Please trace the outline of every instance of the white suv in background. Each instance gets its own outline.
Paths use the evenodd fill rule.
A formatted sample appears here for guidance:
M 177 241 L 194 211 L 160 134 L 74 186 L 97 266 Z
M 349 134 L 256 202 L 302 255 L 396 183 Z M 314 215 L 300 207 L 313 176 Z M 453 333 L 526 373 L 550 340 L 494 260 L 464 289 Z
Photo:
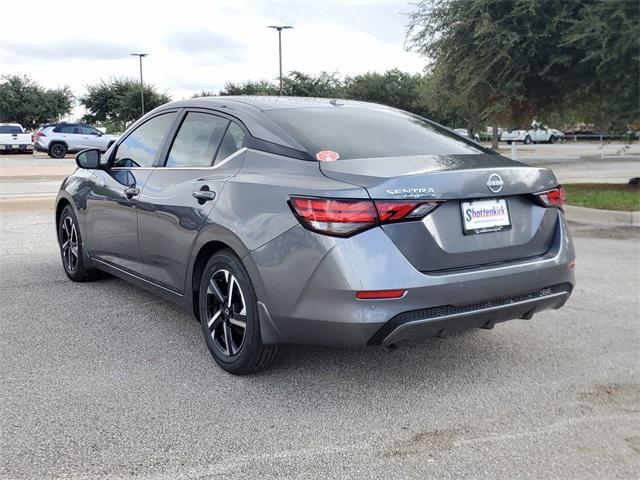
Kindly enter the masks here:
M 39 129 L 36 135 L 34 146 L 34 150 L 46 152 L 53 158 L 62 158 L 68 153 L 75 153 L 88 148 L 98 149 L 104 153 L 120 136 L 105 134 L 95 128 L 85 124 L 73 123 L 60 123 L 53 124 L 45 125 Z

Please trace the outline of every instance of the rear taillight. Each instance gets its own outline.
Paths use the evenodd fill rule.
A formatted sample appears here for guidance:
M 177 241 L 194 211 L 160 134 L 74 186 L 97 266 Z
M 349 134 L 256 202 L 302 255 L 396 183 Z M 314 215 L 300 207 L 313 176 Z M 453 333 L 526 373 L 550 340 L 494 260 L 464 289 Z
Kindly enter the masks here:
M 303 226 L 309 229 L 320 233 L 337 236 L 349 236 L 379 224 L 422 218 L 438 206 L 440 202 L 430 201 L 408 201 L 335 199 L 292 196 L 290 200 L 291 207 Z
M 554 189 L 542 192 L 536 194 L 536 196 L 541 202 L 545 207 L 553 207 L 562 208 L 565 203 L 565 194 L 563 186 L 559 186 Z
M 45 133 L 41 131 L 38 131 L 37 134 L 38 137 L 46 137 Z
M 33 143 L 35 138 L 33 134 L 31 134 L 31 143 Z

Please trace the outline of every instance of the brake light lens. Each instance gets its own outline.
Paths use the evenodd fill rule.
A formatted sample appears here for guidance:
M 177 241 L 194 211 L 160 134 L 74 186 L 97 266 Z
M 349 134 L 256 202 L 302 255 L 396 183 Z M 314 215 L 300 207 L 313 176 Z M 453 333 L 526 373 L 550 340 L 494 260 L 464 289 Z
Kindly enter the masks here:
M 292 209 L 303 226 L 319 233 L 336 236 L 349 236 L 379 224 L 422 218 L 438 206 L 441 202 L 429 201 L 363 200 L 304 197 L 294 196 L 289 200 Z
M 564 189 L 561 185 L 553 189 L 543 192 L 537 193 L 536 195 L 540 200 L 545 207 L 551 207 L 562 208 L 565 203 L 565 194 Z

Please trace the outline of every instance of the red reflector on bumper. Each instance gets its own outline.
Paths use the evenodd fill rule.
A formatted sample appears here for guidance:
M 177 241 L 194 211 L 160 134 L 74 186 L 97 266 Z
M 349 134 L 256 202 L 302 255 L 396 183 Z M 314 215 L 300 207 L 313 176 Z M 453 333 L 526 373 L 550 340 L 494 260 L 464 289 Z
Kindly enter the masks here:
M 397 289 L 393 290 L 388 290 L 366 291 L 360 291 L 356 292 L 356 298 L 361 299 L 382 299 L 401 298 L 405 294 L 406 290 L 402 289 Z

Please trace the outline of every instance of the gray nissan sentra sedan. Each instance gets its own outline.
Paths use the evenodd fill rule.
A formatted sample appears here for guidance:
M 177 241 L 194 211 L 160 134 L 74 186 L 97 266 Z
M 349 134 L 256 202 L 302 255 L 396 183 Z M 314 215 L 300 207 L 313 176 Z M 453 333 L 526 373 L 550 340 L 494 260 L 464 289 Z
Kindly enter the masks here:
M 151 112 L 132 125 L 105 154 L 87 149 L 75 157 L 80 168 L 63 182 L 56 204 L 56 225 L 64 269 L 71 281 L 89 281 L 102 270 L 149 290 L 193 312 L 200 322 L 206 343 L 217 364 L 233 374 L 247 374 L 273 365 L 283 344 L 296 343 L 351 346 L 378 345 L 391 348 L 411 338 L 437 336 L 472 327 L 488 328 L 508 319 L 528 319 L 541 310 L 562 307 L 574 287 L 574 251 L 563 213 L 564 194 L 552 171 L 515 162 L 424 118 L 380 105 L 342 100 L 275 97 L 219 97 L 191 99 L 167 104 Z

